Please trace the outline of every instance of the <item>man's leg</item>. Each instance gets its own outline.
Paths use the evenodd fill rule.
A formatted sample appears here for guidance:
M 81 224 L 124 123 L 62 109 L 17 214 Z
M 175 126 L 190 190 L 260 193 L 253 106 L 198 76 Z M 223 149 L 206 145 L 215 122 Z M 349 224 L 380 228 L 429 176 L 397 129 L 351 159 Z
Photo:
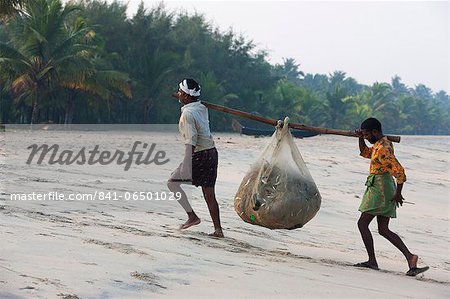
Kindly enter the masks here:
M 215 192 L 214 187 L 206 187 L 202 186 L 202 189 L 205 200 L 207 203 L 208 208 L 214 225 L 215 230 L 214 233 L 210 234 L 211 236 L 220 237 L 224 237 L 221 226 L 219 212 L 219 207 L 215 196 Z
M 378 267 L 375 255 L 372 235 L 369 229 L 369 225 L 375 216 L 367 213 L 363 212 L 360 217 L 358 221 L 358 227 L 365 246 L 369 257 L 369 260 L 366 262 L 356 264 L 355 266 L 368 267 L 366 268 L 378 269 Z
M 187 195 L 181 187 L 181 183 L 191 183 L 187 182 L 179 181 L 179 168 L 177 168 L 168 181 L 167 185 L 170 191 L 174 193 L 179 192 L 181 195 L 178 201 L 183 208 L 186 212 L 188 216 L 188 220 L 182 225 L 181 225 L 180 229 L 185 229 L 191 226 L 199 224 L 201 222 L 200 218 L 196 215 L 187 199 Z
M 411 253 L 406 246 L 399 236 L 390 230 L 388 226 L 390 218 L 389 217 L 377 216 L 378 228 L 379 233 L 388 240 L 403 253 L 408 262 L 409 268 L 415 268 L 417 265 L 418 256 Z

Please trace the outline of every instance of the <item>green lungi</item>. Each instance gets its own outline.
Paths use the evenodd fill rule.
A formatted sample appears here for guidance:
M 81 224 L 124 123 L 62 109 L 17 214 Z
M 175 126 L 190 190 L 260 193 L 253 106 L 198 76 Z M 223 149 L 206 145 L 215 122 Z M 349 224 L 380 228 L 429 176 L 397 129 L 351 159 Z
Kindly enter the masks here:
M 396 186 L 393 178 L 388 172 L 383 174 L 370 174 L 367 179 L 366 184 L 367 188 L 365 192 L 361 203 L 359 209 L 359 211 L 378 216 L 378 215 L 392 218 L 396 218 L 396 203 L 392 200 L 396 190 Z

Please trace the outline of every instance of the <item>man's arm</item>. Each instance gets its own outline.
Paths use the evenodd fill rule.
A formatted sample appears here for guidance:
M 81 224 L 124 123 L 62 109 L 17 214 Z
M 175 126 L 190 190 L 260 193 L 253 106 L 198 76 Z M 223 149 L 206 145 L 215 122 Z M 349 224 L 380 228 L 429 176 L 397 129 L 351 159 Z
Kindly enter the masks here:
M 180 121 L 181 132 L 184 140 L 185 148 L 184 158 L 180 170 L 180 174 L 183 180 L 192 180 L 192 155 L 194 151 L 197 140 L 198 135 L 197 134 L 197 130 L 194 117 L 189 113 L 187 112 L 182 114 Z
M 403 184 L 406 180 L 405 170 L 396 158 L 394 154 L 394 150 L 391 144 L 381 147 L 379 151 L 380 157 L 380 161 L 386 169 L 392 176 L 396 178 L 397 187 L 394 195 L 392 201 L 396 202 L 397 206 L 402 205 L 404 199 L 401 192 L 402 192 Z
M 368 148 L 363 137 L 359 137 L 359 147 L 361 155 L 365 152 L 368 151 Z
M 358 135 L 359 139 L 359 144 L 360 154 L 362 157 L 369 158 L 370 160 L 372 152 L 372 148 L 368 148 L 366 144 L 361 130 L 355 130 L 355 133 Z

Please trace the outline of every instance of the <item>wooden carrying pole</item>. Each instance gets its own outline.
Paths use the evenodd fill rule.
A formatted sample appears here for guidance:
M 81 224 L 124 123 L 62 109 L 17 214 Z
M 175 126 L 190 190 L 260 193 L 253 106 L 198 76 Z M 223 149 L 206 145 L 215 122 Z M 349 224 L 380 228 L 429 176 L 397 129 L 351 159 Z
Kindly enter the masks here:
M 277 120 L 269 119 L 253 114 L 246 112 L 234 109 L 219 105 L 201 101 L 207 108 L 231 114 L 250 119 L 256 121 L 268 124 L 273 126 L 277 126 Z M 352 131 L 332 129 L 326 128 L 307 126 L 302 124 L 294 123 L 289 123 L 289 127 L 294 129 L 303 130 L 314 132 L 322 134 L 328 134 L 345 136 L 354 137 L 359 137 L 356 133 Z M 385 135 L 391 142 L 400 142 L 401 136 Z M 176 93 L 171 96 L 178 98 Z

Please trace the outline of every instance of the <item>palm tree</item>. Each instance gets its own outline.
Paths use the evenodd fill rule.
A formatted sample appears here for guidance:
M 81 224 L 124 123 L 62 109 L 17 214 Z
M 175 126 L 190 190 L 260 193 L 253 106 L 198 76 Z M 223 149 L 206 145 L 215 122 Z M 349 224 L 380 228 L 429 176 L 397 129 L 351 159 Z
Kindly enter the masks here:
M 75 103 L 77 99 L 82 95 L 94 96 L 94 98 L 99 98 L 107 101 L 108 108 L 116 90 L 129 99 L 132 97 L 132 93 L 128 74 L 102 67 L 102 63 L 103 59 L 100 57 L 95 57 L 92 59 L 94 70 L 84 77 L 72 77 L 73 74 L 67 74 L 61 78 L 60 85 L 68 91 L 67 102 L 65 108 L 64 124 L 71 124 L 73 120 Z
M 276 64 L 274 67 L 274 74 L 275 76 L 280 78 L 281 79 L 285 79 L 293 83 L 299 83 L 300 78 L 304 77 L 305 76 L 303 72 L 299 69 L 301 65 L 296 63 L 295 59 L 291 58 L 283 58 L 283 64 Z
M 0 0 L 0 18 L 3 17 L 7 16 L 12 15 L 15 13 L 21 8 L 29 1 L 26 0 Z
M 111 90 L 118 90 L 127 96 L 131 97 L 128 75 L 105 68 L 99 68 L 100 64 L 98 57 L 100 51 L 94 42 L 96 34 L 84 21 L 81 17 L 74 18 L 73 24 L 68 22 L 75 12 L 81 9 L 77 6 L 71 5 L 62 6 L 61 0 L 36 0 L 38 1 L 26 3 L 24 7 L 25 13 L 12 20 L 8 26 L 11 36 L 11 43 L 0 43 L 0 65 L 7 70 L 7 78 L 11 89 L 19 101 L 24 100 L 32 105 L 31 123 L 38 122 L 41 105 L 54 91 L 62 88 L 68 91 L 65 119 L 65 123 L 72 123 L 74 103 L 80 92 L 86 92 L 104 99 L 111 99 Z
M 366 87 L 364 90 L 353 97 L 353 102 L 352 107 L 348 110 L 355 125 L 359 124 L 363 120 L 369 117 L 375 117 L 385 122 L 385 118 L 394 113 L 392 108 L 391 89 L 390 85 L 386 83 L 379 83 L 375 82 L 371 87 Z
M 324 104 L 320 101 L 318 96 L 309 89 L 302 87 L 297 91 L 299 92 L 297 101 L 296 102 L 293 111 L 295 111 L 295 116 L 294 120 L 308 125 L 323 126 L 325 125 L 325 118 L 323 112 Z
M 401 82 L 401 78 L 397 75 L 395 75 L 391 80 L 391 84 L 393 92 L 397 95 L 403 94 L 407 94 L 409 91 L 408 87 L 403 83 Z
M 318 74 L 314 74 L 307 73 L 309 74 L 306 74 L 301 82 L 300 86 L 304 87 L 318 94 L 322 94 L 326 91 L 328 84 L 329 86 L 328 78 L 326 75 Z
M 11 39 L 10 43 L 0 43 L 0 65 L 7 70 L 8 82 L 13 93 L 17 95 L 19 100 L 25 100 L 32 105 L 31 123 L 36 123 L 39 119 L 39 112 L 42 102 L 52 89 L 58 86 L 60 81 L 71 76 L 76 83 L 93 72 L 93 68 L 90 59 L 91 52 L 96 49 L 90 42 L 95 35 L 91 28 L 85 25 L 79 17 L 72 26 L 67 26 L 67 20 L 71 14 L 80 8 L 70 4 L 63 7 L 60 0 L 38 0 L 25 3 L 24 13 L 11 20 L 7 26 Z
M 324 108 L 324 114 L 326 115 L 328 124 L 332 128 L 336 128 L 337 125 L 340 125 L 352 101 L 352 97 L 346 85 L 346 76 L 345 72 L 340 71 L 336 71 L 328 78 L 328 84 L 325 95 Z

